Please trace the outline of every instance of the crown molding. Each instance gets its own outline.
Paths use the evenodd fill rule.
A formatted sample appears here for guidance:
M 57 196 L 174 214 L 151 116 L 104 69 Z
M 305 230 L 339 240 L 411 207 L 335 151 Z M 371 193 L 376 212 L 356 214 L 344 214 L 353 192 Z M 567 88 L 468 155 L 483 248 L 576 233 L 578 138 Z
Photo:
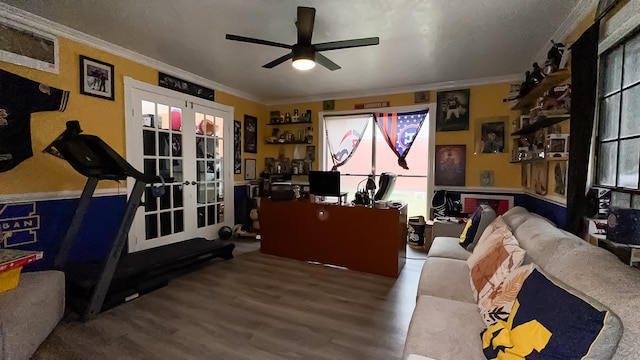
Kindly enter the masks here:
M 547 43 L 539 50 L 534 59 L 541 64 L 546 60 L 548 52 L 550 48 L 550 41 L 553 40 L 557 42 L 564 42 L 565 40 L 577 27 L 595 8 L 597 6 L 598 0 L 580 0 L 571 12 L 567 18 L 554 33 Z
M 524 74 L 515 74 L 491 77 L 443 82 L 390 88 L 385 88 L 368 91 L 357 91 L 317 95 L 306 97 L 281 99 L 270 101 L 266 101 L 265 105 L 270 106 L 283 105 L 307 102 L 323 101 L 329 99 L 344 99 L 365 97 L 404 93 L 408 93 L 420 91 L 443 90 L 473 86 L 494 84 L 499 83 L 503 83 L 522 82 L 524 77 Z
M 0 2 L 0 18 L 6 18 L 27 26 L 75 41 L 83 44 L 118 56 L 150 67 L 173 76 L 232 95 L 255 102 L 260 103 L 265 100 L 245 92 L 229 87 L 179 68 L 162 62 L 152 58 L 81 32 L 39 16 Z

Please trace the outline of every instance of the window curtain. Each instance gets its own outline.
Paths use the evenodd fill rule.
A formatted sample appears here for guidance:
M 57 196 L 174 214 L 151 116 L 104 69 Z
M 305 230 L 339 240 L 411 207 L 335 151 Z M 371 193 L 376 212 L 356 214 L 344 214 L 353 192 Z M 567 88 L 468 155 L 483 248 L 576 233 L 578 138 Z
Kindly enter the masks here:
M 375 114 L 376 119 L 376 123 L 385 138 L 386 142 L 398 158 L 398 165 L 405 169 L 409 170 L 406 160 L 406 158 L 415 138 L 419 132 L 423 123 L 426 118 L 428 113 L 428 109 L 414 112 L 396 113 L 381 113 Z
M 588 172 L 590 147 L 596 109 L 598 61 L 599 22 L 595 22 L 571 47 L 571 93 L 572 97 L 570 127 L 570 155 L 568 163 L 567 204 L 567 230 L 577 235 L 582 236 L 583 219 L 587 205 L 587 200 L 585 195 Z
M 360 143 L 368 125 L 374 114 L 357 114 L 359 115 L 329 116 L 324 116 L 325 135 L 327 140 L 328 148 L 331 154 L 331 158 L 334 165 L 332 170 L 335 170 L 346 163 L 352 157 Z

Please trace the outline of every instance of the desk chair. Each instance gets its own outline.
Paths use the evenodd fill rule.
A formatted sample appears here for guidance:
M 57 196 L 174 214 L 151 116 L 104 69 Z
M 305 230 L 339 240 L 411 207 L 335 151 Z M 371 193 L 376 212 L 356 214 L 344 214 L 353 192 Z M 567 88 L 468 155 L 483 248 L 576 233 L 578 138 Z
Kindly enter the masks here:
M 387 201 L 391 195 L 393 191 L 397 177 L 396 173 L 388 172 L 382 172 L 379 178 L 379 189 L 374 196 L 374 200 L 377 201 L 381 200 L 383 201 Z

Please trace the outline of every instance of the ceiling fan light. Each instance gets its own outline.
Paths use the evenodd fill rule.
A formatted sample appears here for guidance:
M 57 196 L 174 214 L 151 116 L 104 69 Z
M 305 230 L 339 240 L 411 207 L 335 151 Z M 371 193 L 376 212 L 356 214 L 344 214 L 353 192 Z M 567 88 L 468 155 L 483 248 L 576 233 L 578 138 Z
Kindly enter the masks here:
M 298 59 L 294 59 L 292 63 L 292 65 L 295 69 L 304 71 L 309 70 L 315 67 L 316 63 L 313 60 L 305 58 L 300 58 Z

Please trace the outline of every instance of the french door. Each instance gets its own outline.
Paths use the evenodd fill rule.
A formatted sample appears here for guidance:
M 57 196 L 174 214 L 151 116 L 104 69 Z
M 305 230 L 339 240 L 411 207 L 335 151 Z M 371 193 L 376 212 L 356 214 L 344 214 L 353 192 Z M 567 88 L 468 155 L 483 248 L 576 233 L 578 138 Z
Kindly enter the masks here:
M 163 196 L 154 196 L 154 189 L 148 185 L 143 198 L 143 204 L 137 212 L 129 234 L 129 252 L 135 252 L 199 237 L 210 239 L 216 238 L 219 228 L 225 225 L 232 226 L 231 217 L 224 215 L 233 213 L 232 174 L 227 169 L 232 169 L 231 158 L 225 155 L 232 154 L 233 108 L 174 92 L 127 78 L 125 82 L 127 117 L 126 131 L 127 159 L 132 165 L 148 174 L 158 174 L 165 180 Z M 130 193 L 134 181 L 128 181 L 128 188 Z

